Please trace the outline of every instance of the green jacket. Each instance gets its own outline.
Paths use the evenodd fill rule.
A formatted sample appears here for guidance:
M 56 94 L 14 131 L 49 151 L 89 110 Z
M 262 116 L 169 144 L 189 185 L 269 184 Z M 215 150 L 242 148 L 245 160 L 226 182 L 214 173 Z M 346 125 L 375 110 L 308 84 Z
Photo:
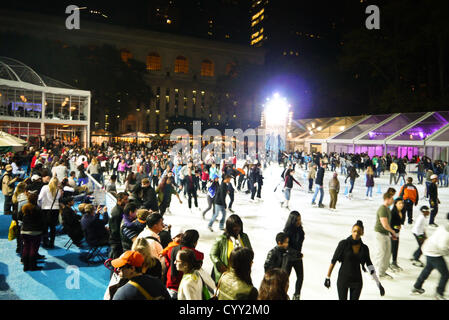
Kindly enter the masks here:
M 164 201 L 164 194 L 163 190 L 159 190 L 159 188 L 158 186 L 155 190 L 157 194 L 158 202 L 159 207 Z M 178 194 L 175 189 L 171 184 L 170 187 L 170 194 L 172 195 L 176 195 Z M 171 195 L 170 197 L 167 201 L 168 205 L 171 201 Z
M 222 264 L 226 267 L 228 267 L 228 251 L 227 253 L 228 246 L 228 242 L 227 244 L 228 239 L 224 233 L 218 237 L 213 245 L 210 253 L 210 257 L 213 264 L 213 277 L 217 284 L 222 274 L 217 267 L 218 265 Z M 241 233 L 241 237 L 244 247 L 252 249 L 250 241 L 246 233 Z
M 230 272 L 226 272 L 223 276 L 220 282 L 218 292 L 218 300 L 256 300 L 258 295 L 258 291 L 255 287 L 244 282 L 237 277 L 233 269 L 231 269 Z

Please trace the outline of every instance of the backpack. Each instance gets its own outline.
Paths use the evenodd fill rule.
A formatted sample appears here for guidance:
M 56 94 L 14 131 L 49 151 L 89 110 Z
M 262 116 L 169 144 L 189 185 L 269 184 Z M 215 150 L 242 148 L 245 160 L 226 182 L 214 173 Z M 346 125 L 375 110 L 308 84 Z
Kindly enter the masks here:
M 213 199 L 216 193 L 216 187 L 210 186 L 208 189 L 208 193 L 207 193 L 209 197 Z

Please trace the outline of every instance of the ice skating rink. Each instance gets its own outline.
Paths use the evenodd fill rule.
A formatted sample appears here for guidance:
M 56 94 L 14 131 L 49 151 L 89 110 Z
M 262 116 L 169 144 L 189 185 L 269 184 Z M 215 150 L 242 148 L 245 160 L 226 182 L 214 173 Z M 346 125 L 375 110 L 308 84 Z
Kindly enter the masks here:
M 373 201 L 365 200 L 366 189 L 363 173 L 356 181 L 351 201 L 344 196 L 345 188 L 344 177 L 339 175 L 340 189 L 336 212 L 331 212 L 328 208 L 330 197 L 328 193 L 328 182 L 332 175 L 330 171 L 325 172 L 325 194 L 324 199 L 325 209 L 310 205 L 313 196 L 294 184 L 289 209 L 300 211 L 306 238 L 303 246 L 304 280 L 300 299 L 309 300 L 338 300 L 336 284 L 340 263 L 335 267 L 331 279 L 331 289 L 324 288 L 324 282 L 333 253 L 339 241 L 350 236 L 352 227 L 357 220 L 362 220 L 365 227 L 365 234 L 361 240 L 369 247 L 371 259 L 375 265 L 376 246 L 374 228 L 377 208 L 382 204 L 382 194 L 389 187 L 389 174 L 375 179 L 375 186 L 373 192 Z M 259 288 L 264 272 L 263 265 L 268 251 L 275 246 L 275 235 L 282 230 L 290 210 L 279 207 L 282 198 L 281 187 L 274 193 L 274 188 L 281 178 L 282 168 L 274 165 L 264 170 L 264 184 L 262 190 L 263 203 L 249 203 L 250 195 L 236 192 L 233 209 L 243 220 L 244 230 L 249 236 L 255 255 L 252 273 L 253 284 Z M 423 287 L 426 291 L 422 296 L 410 296 L 410 291 L 422 268 L 413 266 L 409 260 L 418 246 L 411 230 L 411 226 L 405 225 L 400 234 L 398 264 L 404 271 L 397 273 L 386 271 L 395 278 L 391 280 L 381 280 L 386 292 L 385 296 L 381 298 L 377 287 L 368 273 L 363 273 L 363 287 L 360 299 L 366 300 L 383 299 L 395 300 L 424 299 L 433 299 L 439 275 L 435 269 Z M 202 220 L 201 213 L 196 210 L 192 213 L 187 209 L 187 202 L 181 195 L 182 206 L 174 196 L 171 203 L 172 215 L 164 215 L 165 223 L 181 225 L 185 228 L 196 228 L 200 233 L 200 239 L 197 249 L 205 253 L 206 257 L 203 267 L 207 271 L 211 270 L 212 266 L 209 256 L 210 249 L 214 240 L 220 233 L 217 220 L 214 224 L 214 234 L 207 229 L 207 224 L 212 214 L 212 209 L 206 215 L 206 220 Z M 436 220 L 437 225 L 444 224 L 449 207 L 449 188 L 439 188 L 439 196 L 441 203 Z M 414 208 L 414 217 L 418 216 L 420 205 L 429 205 L 426 199 L 421 200 L 424 195 L 424 185 L 417 185 L 420 197 L 419 205 Z M 293 295 L 296 276 L 293 269 L 290 278 L 289 297 Z M 297 168 L 295 176 L 304 187 L 305 184 L 303 170 Z M 202 194 L 198 200 L 201 210 L 206 207 L 206 197 Z M 428 228 L 428 236 L 436 229 Z M 400 184 L 394 186 L 399 194 Z M 382 193 L 377 193 L 380 184 Z M 416 174 L 409 174 L 416 180 Z M 421 261 L 425 262 L 425 257 L 421 256 Z M 227 216 L 233 213 L 228 211 Z

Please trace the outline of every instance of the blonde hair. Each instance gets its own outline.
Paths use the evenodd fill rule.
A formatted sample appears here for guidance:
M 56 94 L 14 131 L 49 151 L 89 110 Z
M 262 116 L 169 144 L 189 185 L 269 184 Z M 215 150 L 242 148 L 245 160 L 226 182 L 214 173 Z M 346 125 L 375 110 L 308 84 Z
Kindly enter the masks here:
M 53 197 L 56 197 L 58 189 L 59 179 L 58 181 L 57 177 L 52 177 L 50 181 L 48 186 L 49 186 L 50 193 L 51 193 Z
M 86 203 L 82 203 L 78 205 L 78 210 L 82 213 L 84 213 L 84 210 L 87 204 Z
M 97 165 L 98 163 L 98 162 L 96 157 L 93 157 L 91 161 L 92 166 L 93 165 Z
M 370 175 L 374 175 L 374 172 L 371 166 L 370 165 L 367 169 L 367 174 Z
M 13 195 L 12 200 L 13 203 L 17 203 L 18 201 L 18 199 L 17 199 L 19 195 L 26 192 L 26 190 L 27 184 L 24 182 L 20 182 L 16 187 L 16 188 Z
M 92 204 L 86 204 L 83 208 L 83 212 L 86 213 L 91 213 L 93 211 L 94 207 Z
M 150 213 L 147 209 L 138 209 L 136 215 L 138 219 L 142 220 L 146 220 L 146 219 Z
M 144 267 L 148 268 L 149 269 L 153 268 L 156 264 L 156 258 L 152 256 L 150 246 L 148 241 L 144 238 L 137 238 L 133 243 L 131 250 L 136 251 L 142 254 L 144 258 L 143 268 Z

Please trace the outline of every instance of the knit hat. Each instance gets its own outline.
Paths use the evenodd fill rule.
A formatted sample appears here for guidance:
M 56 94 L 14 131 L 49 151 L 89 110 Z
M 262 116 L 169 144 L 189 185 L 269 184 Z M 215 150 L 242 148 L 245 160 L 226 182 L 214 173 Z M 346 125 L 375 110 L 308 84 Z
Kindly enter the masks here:
M 33 182 L 37 180 L 41 179 L 41 177 L 39 175 L 35 174 L 31 176 L 31 181 Z
M 436 179 L 438 179 L 438 175 L 434 174 L 430 177 L 431 180 Z
M 420 210 L 421 212 L 425 211 L 429 211 L 430 210 L 429 207 L 424 205 L 425 206 L 421 206 Z

